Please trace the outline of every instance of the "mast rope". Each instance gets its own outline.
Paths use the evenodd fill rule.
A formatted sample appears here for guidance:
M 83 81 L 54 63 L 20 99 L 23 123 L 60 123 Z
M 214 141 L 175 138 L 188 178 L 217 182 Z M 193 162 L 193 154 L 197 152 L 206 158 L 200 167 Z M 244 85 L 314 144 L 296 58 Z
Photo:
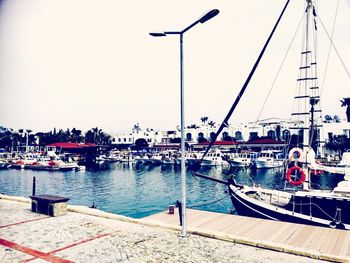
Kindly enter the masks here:
M 321 89 L 321 96 L 323 93 L 324 86 L 325 84 L 326 76 L 328 71 L 328 67 L 330 56 L 332 44 L 330 42 L 328 50 L 327 58 L 325 66 L 324 74 Z M 335 15 L 332 28 L 331 37 L 331 41 L 333 41 L 333 39 L 335 27 L 337 16 L 339 4 L 339 0 L 337 2 L 337 4 L 335 14 Z
M 318 205 L 314 203 L 304 203 L 306 204 L 300 203 L 296 203 L 294 202 L 295 205 L 302 206 L 309 206 L 311 205 L 316 207 L 317 208 L 329 218 L 329 219 L 334 220 L 337 218 L 333 217 L 330 215 L 325 211 Z
M 213 201 L 211 201 L 203 203 L 195 204 L 196 205 L 187 206 L 188 208 L 192 208 L 199 207 L 207 205 L 212 204 L 219 202 L 226 208 L 228 207 L 224 205 L 221 201 L 226 198 L 228 198 L 228 196 L 224 196 L 220 198 Z
M 338 51 L 335 45 L 333 40 L 331 38 L 327 30 L 324 25 L 320 16 L 318 16 L 320 22 L 322 26 L 325 31 L 327 36 L 330 41 L 330 43 L 334 49 L 339 59 L 343 66 L 343 67 L 347 74 L 350 79 L 350 73 Z
M 264 102 L 262 107 L 260 111 L 256 121 L 260 121 L 260 117 L 264 109 L 270 95 L 274 87 L 281 70 L 283 66 L 291 48 L 292 44 L 294 41 L 301 24 L 304 18 L 305 14 L 304 12 L 303 14 L 295 32 L 291 40 L 284 57 L 280 65 L 276 75 L 274 79 L 267 95 Z
M 228 127 L 228 122 L 230 118 L 237 106 L 246 89 L 256 70 L 259 64 L 260 60 L 261 60 L 270 41 L 288 5 L 290 1 L 291 0 L 287 0 L 287 1 L 277 21 L 274 26 L 272 31 L 270 34 L 253 67 L 247 78 L 234 102 L 225 118 L 224 119 L 218 130 L 212 139 L 210 143 L 202 157 L 201 162 L 213 145 L 219 135 L 225 127 Z

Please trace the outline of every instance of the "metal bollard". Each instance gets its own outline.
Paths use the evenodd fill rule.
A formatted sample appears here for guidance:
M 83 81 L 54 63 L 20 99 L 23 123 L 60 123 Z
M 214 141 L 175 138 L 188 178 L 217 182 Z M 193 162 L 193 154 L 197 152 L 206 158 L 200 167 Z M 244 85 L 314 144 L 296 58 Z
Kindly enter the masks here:
M 168 210 L 168 214 L 174 214 L 174 209 L 175 209 L 174 205 L 169 205 Z
M 35 196 L 36 188 L 36 178 L 34 175 L 33 179 L 32 192 L 32 196 Z
M 176 202 L 176 206 L 178 209 L 179 214 L 180 226 L 182 226 L 182 203 L 181 202 L 177 200 Z

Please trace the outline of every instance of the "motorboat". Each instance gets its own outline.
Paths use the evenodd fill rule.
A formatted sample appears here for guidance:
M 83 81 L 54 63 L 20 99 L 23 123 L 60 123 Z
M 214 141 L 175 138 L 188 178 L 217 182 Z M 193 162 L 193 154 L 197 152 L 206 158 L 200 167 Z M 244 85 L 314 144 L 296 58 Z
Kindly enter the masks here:
M 149 160 L 151 163 L 151 164 L 155 165 L 159 165 L 163 162 L 162 161 L 163 156 L 161 152 L 157 152 L 155 153 L 154 153 L 150 156 Z
M 175 151 L 164 151 L 160 153 L 162 154 L 162 159 L 161 161 L 163 165 L 173 165 L 175 164 L 175 160 L 177 156 Z
M 283 159 L 278 158 L 277 153 L 272 150 L 264 150 L 260 152 L 257 157 L 254 161 L 255 165 L 257 169 L 268 168 L 273 168 L 282 167 L 284 163 Z
M 216 149 L 210 152 L 203 158 L 201 162 L 201 166 L 219 166 L 223 165 L 225 161 L 224 161 L 222 152 L 220 150 Z
M 229 155 L 228 156 L 227 161 L 230 165 L 231 167 L 238 168 L 244 168 L 251 167 L 256 159 L 257 155 L 257 153 L 247 152 L 242 152 L 238 153 L 233 153 Z
M 187 164 L 192 167 L 195 166 L 200 165 L 201 160 L 203 156 L 203 152 L 188 152 L 186 155 Z

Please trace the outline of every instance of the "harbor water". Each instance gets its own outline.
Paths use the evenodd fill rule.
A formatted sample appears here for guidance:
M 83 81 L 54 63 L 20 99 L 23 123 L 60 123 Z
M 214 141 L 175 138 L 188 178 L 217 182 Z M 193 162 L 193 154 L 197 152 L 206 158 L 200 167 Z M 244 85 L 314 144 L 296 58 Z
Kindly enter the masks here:
M 114 163 L 107 163 L 89 168 L 85 171 L 73 172 L 21 170 L 12 169 L 0 170 L 0 193 L 9 195 L 29 197 L 32 193 L 32 182 L 34 175 L 36 179 L 36 194 L 49 194 L 62 196 L 70 198 L 69 204 L 90 206 L 94 205 L 101 210 L 135 218 L 141 218 L 167 209 L 169 205 L 174 205 L 177 200 L 181 201 L 181 172 L 179 166 L 155 166 Z M 193 176 L 191 169 L 187 168 L 187 206 L 203 210 L 226 213 L 235 213 L 234 209 L 227 193 L 227 186 L 222 184 Z M 251 185 L 255 183 L 273 189 L 280 189 L 285 186 L 283 169 L 237 169 L 233 170 L 228 167 L 213 167 L 209 168 L 201 168 L 198 172 L 202 174 L 224 180 L 228 179 L 230 175 L 235 174 L 236 182 Z M 344 176 L 338 175 L 322 174 L 312 178 L 313 188 L 326 189 L 333 189 Z

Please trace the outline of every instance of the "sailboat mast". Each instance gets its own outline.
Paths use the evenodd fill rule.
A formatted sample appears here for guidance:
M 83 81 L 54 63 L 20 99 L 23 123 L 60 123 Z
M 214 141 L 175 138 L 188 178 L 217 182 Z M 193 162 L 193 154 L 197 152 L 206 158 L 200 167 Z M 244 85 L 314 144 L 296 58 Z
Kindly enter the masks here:
M 312 0 L 306 0 L 307 2 L 306 16 L 305 33 L 305 49 L 301 52 L 304 56 L 305 61 L 304 63 L 305 67 L 304 76 L 305 81 L 304 82 L 304 95 L 306 99 L 303 110 L 305 114 L 304 120 L 304 126 L 305 128 L 303 134 L 303 146 L 310 146 L 311 142 L 310 141 L 310 129 L 309 131 L 310 123 L 310 118 L 309 113 L 311 109 L 308 100 L 310 97 L 310 88 L 311 68 L 312 59 L 311 52 L 311 39 L 312 35 L 311 30 L 312 20 L 312 15 L 313 5 Z
M 306 0 L 306 6 L 304 24 L 304 31 L 302 36 L 303 42 L 301 53 L 301 58 L 299 70 L 298 87 L 297 96 L 294 97 L 297 103 L 292 116 L 297 116 L 297 120 L 303 123 L 302 127 L 296 127 L 296 129 L 302 129 L 303 133 L 303 147 L 314 147 L 318 146 L 319 135 L 317 129 L 322 126 L 318 124 L 321 116 L 321 111 L 319 101 L 319 91 L 317 73 L 317 52 L 316 48 L 317 44 L 317 27 L 316 20 L 317 16 L 313 0 Z

